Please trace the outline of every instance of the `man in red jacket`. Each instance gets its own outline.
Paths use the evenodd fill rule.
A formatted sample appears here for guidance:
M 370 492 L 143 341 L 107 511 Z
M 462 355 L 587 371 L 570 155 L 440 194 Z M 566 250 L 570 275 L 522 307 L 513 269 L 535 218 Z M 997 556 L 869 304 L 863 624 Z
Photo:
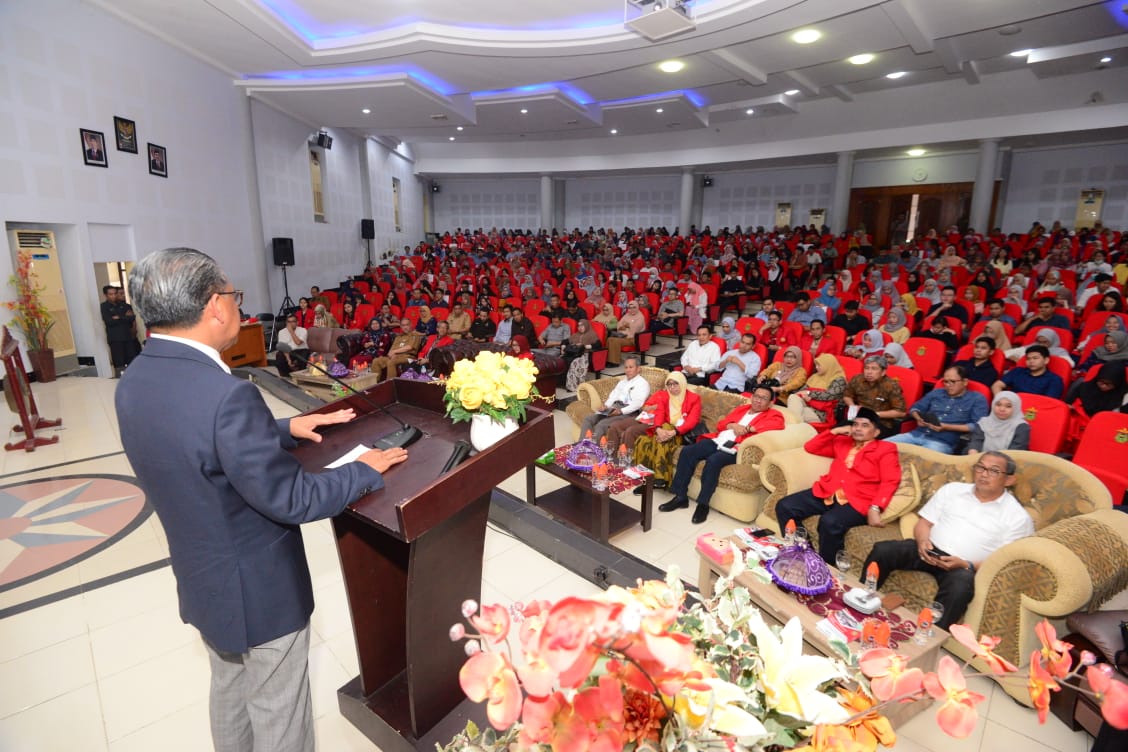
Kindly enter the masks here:
M 736 463 L 740 443 L 755 434 L 784 428 L 784 418 L 780 411 L 772 409 L 774 394 L 769 387 L 757 385 L 748 401 L 732 411 L 718 422 L 717 433 L 703 435 L 694 445 L 684 447 L 680 452 L 670 490 L 674 498 L 660 505 L 658 510 L 666 512 L 689 507 L 688 488 L 698 462 L 705 462 L 701 477 L 701 486 L 692 520 L 693 524 L 702 524 L 708 516 L 710 499 L 716 488 L 721 470 L 725 467 Z
M 800 528 L 806 518 L 815 515 L 820 516 L 818 525 L 819 553 L 824 560 L 833 565 L 837 551 L 844 549 L 844 538 L 850 528 L 865 524 L 882 527 L 881 513 L 887 506 L 901 481 L 901 470 L 897 449 L 894 444 L 878 439 L 880 428 L 878 415 L 870 408 L 860 408 L 851 425 L 829 429 L 809 440 L 803 448 L 810 454 L 834 458 L 828 472 L 819 478 L 811 489 L 789 494 L 777 503 L 775 512 L 781 531 L 791 520 Z

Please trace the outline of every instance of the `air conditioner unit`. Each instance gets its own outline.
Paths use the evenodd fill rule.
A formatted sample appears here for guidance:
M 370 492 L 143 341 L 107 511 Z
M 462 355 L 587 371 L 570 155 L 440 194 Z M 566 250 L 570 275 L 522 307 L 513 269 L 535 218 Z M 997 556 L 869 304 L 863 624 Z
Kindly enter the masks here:
M 651 41 L 657 41 L 695 29 L 696 25 L 690 15 L 688 4 L 683 0 L 625 0 L 624 17 L 624 24 L 627 28 Z

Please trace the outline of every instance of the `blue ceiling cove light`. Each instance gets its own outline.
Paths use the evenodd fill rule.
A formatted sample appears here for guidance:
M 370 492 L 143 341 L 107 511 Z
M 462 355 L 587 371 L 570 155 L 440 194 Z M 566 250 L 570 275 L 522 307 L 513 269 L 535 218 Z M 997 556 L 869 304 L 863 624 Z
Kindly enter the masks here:
M 1109 0 L 1105 6 L 1114 19 L 1117 24 L 1124 28 L 1128 29 L 1128 5 L 1121 0 Z
M 533 94 L 550 93 L 554 91 L 559 91 L 578 104 L 585 105 L 591 104 L 594 100 L 590 95 L 574 86 L 566 83 L 547 82 L 504 89 L 482 91 L 470 93 L 473 99 L 497 98 Z
M 411 65 L 400 65 L 396 66 L 367 66 L 347 68 L 323 68 L 300 71 L 279 71 L 244 76 L 244 80 L 263 80 L 313 81 L 342 78 L 360 78 L 400 74 L 406 75 L 435 92 L 447 96 L 458 93 L 458 89 L 427 71 Z

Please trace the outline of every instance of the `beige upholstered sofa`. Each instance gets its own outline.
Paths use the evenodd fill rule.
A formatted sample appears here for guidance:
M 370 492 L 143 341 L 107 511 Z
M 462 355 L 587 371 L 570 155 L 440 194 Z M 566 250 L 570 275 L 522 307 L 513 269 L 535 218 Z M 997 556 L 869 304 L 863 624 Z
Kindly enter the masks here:
M 1026 451 L 1007 452 L 1018 462 L 1017 481 L 1012 491 L 1034 520 L 1036 535 L 1009 544 L 988 557 L 976 573 L 976 593 L 962 621 L 978 633 L 1003 638 L 996 651 L 1020 667 L 1027 665 L 1037 641 L 1033 626 L 1044 617 L 1057 621 L 1078 610 L 1095 610 L 1128 585 L 1128 515 L 1111 509 L 1111 497 L 1106 487 L 1088 471 L 1050 454 Z M 974 457 L 945 455 L 918 446 L 898 445 L 903 473 L 901 486 L 883 518 L 888 522 L 883 528 L 864 526 L 849 531 L 845 541 L 856 573 L 876 541 L 910 538 L 918 517 L 916 512 L 938 488 L 951 481 L 970 482 Z M 760 464 L 762 483 L 770 492 L 755 524 L 779 531 L 774 509 L 778 500 L 790 492 L 810 487 L 815 479 L 829 467 L 830 459 L 811 455 L 801 448 L 782 451 L 764 457 Z M 894 572 L 882 589 L 901 594 L 913 611 L 934 599 L 936 580 L 922 573 Z M 1022 703 L 1031 703 L 1024 682 L 1002 681 L 1000 685 Z M 972 654 L 952 638 L 944 647 L 968 660 Z M 817 522 L 811 519 L 807 527 L 812 537 L 817 538 Z M 976 662 L 977 667 L 990 673 L 986 666 Z
M 760 484 L 759 462 L 765 454 L 799 446 L 814 435 L 814 430 L 788 411 L 775 408 L 783 413 L 787 426 L 783 430 L 764 433 L 742 442 L 737 463 L 722 470 L 716 491 L 711 499 L 711 507 L 740 521 L 749 522 L 756 517 L 768 491 Z M 566 411 L 573 421 L 573 440 L 578 440 L 580 427 L 584 418 L 604 403 L 620 377 L 607 377 L 581 384 L 577 391 L 577 400 L 568 406 Z M 739 395 L 691 385 L 691 390 L 701 396 L 703 418 L 711 431 L 721 418 L 741 404 L 743 398 Z M 669 371 L 643 366 L 640 372 L 654 391 L 663 389 Z M 700 464 L 690 485 L 690 497 L 695 498 L 700 488 Z

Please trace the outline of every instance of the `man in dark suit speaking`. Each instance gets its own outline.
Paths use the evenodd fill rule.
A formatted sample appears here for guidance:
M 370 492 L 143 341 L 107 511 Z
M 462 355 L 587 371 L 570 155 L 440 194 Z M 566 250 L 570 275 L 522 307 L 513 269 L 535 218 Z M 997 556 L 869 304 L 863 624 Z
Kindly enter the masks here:
M 140 483 L 166 531 L 183 620 L 199 628 L 207 647 L 212 669 L 210 712 L 215 750 L 314 751 L 308 672 L 309 620 L 313 607 L 312 586 L 299 524 L 340 514 L 348 503 L 383 486 L 382 473 L 407 458 L 405 449 L 372 450 L 338 469 L 308 474 L 286 450 L 299 438 L 319 442 L 318 427 L 352 420 L 352 410 L 275 421 L 254 384 L 231 376 L 218 353 L 237 341 L 241 292 L 234 289 L 214 259 L 195 250 L 180 248 L 157 251 L 135 265 L 129 283 L 134 305 L 152 331 L 150 343 L 121 380 L 115 400 L 123 446 Z

